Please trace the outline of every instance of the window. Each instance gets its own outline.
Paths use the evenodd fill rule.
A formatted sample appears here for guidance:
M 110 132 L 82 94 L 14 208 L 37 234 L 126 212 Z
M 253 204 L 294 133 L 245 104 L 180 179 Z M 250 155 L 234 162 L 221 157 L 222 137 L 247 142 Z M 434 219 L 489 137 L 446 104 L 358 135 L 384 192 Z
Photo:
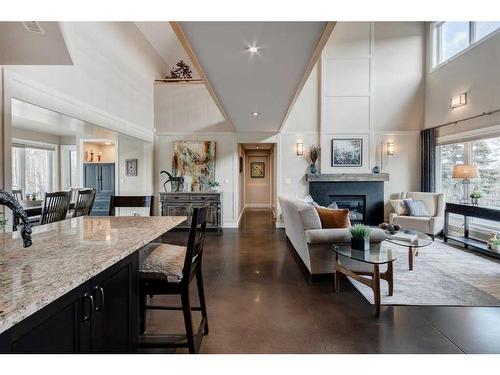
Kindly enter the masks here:
M 29 194 L 36 193 L 38 197 L 42 197 L 47 192 L 52 192 L 55 184 L 55 146 L 49 146 L 35 145 L 19 143 L 15 143 L 12 148 L 12 183 L 13 189 L 22 189 L 24 195 Z
M 464 143 L 457 143 L 440 146 L 438 149 L 438 159 L 440 162 L 438 166 L 440 177 L 438 184 L 439 190 L 445 194 L 446 201 L 452 202 L 457 201 L 454 191 L 454 185 L 456 181 L 452 179 L 453 167 L 457 164 L 464 164 L 464 152 L 465 150 Z
M 481 200 L 482 203 L 487 205 L 500 206 L 500 136 L 499 138 L 495 138 L 473 141 L 472 144 L 472 163 L 478 166 L 480 178 L 476 183 L 483 196 Z
M 453 166 L 457 164 L 475 164 L 478 168 L 480 178 L 472 182 L 482 194 L 479 204 L 500 207 L 500 137 L 499 137 L 449 144 L 441 145 L 437 147 L 437 162 L 438 190 L 444 193 L 446 202 L 457 202 L 458 198 L 455 193 L 455 184 L 460 182 L 452 179 Z M 471 238 L 475 236 L 481 239 L 477 234 L 482 232 L 483 240 L 485 239 L 491 230 L 500 231 L 500 224 L 486 220 L 475 218 L 470 218 L 471 229 L 476 231 L 476 234 L 471 234 Z M 453 216 L 449 218 L 451 225 L 459 228 L 463 225 L 462 218 L 457 216 Z
M 433 67 L 434 67 L 450 59 L 500 28 L 500 22 L 463 22 L 435 22 L 432 27 L 433 39 Z

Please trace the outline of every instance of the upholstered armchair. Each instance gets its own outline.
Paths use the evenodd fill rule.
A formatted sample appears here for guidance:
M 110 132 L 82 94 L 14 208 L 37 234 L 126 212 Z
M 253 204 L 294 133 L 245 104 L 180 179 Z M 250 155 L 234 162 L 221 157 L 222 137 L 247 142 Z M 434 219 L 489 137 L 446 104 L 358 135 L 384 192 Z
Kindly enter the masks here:
M 390 214 L 390 223 L 399 225 L 405 229 L 411 229 L 423 232 L 432 236 L 439 234 L 443 229 L 444 223 L 444 211 L 445 209 L 444 194 L 440 193 L 416 192 L 405 192 L 401 193 L 401 199 L 422 200 L 430 216 L 428 217 L 422 217 L 399 215 L 395 212 Z

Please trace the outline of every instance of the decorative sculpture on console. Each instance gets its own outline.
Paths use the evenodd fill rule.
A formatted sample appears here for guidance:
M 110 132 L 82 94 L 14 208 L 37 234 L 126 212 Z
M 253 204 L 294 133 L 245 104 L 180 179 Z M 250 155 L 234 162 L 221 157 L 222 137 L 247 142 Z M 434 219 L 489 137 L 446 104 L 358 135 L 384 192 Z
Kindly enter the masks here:
M 171 191 L 174 192 L 181 192 L 183 189 L 184 182 L 184 178 L 182 176 L 178 177 L 176 177 L 172 176 L 169 172 L 165 171 L 161 171 L 160 174 L 166 174 L 168 175 L 168 179 L 164 182 L 164 188 L 165 192 L 167 192 L 167 188 L 166 186 L 169 181 L 171 184 Z
M 24 247 L 30 247 L 32 244 L 31 234 L 32 234 L 31 224 L 30 224 L 27 216 L 24 210 L 15 197 L 11 194 L 7 192 L 0 190 L 0 204 L 5 206 L 11 209 L 15 215 L 17 215 L 23 223 L 23 226 L 21 230 L 21 235 L 23 239 L 23 243 Z

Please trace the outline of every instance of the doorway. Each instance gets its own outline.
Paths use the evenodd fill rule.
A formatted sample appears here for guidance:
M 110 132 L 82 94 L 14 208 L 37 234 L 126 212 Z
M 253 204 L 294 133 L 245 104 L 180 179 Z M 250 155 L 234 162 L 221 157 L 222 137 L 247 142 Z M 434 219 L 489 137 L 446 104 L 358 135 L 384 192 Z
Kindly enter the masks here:
M 273 226 L 276 215 L 276 144 L 272 143 L 245 144 L 240 145 L 241 156 L 243 160 L 240 176 L 240 192 L 242 209 L 247 213 L 250 211 L 263 211 L 268 212 L 271 219 L 269 224 Z

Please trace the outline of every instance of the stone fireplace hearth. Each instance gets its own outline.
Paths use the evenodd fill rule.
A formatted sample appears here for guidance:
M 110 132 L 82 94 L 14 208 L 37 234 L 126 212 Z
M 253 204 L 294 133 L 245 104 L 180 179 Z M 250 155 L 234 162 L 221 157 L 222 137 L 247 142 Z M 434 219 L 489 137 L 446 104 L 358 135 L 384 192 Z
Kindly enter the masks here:
M 316 202 L 323 206 L 328 206 L 336 201 L 338 208 L 348 208 L 350 213 L 350 219 L 352 223 L 361 223 L 369 225 L 377 225 L 384 221 L 384 182 L 389 180 L 389 174 L 385 173 L 374 174 L 370 173 L 341 173 L 337 174 L 323 174 L 307 175 L 307 179 L 309 183 L 309 193 Z

